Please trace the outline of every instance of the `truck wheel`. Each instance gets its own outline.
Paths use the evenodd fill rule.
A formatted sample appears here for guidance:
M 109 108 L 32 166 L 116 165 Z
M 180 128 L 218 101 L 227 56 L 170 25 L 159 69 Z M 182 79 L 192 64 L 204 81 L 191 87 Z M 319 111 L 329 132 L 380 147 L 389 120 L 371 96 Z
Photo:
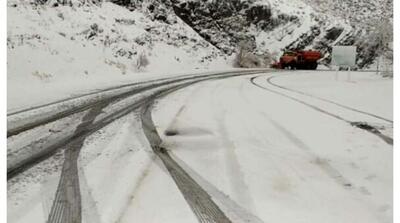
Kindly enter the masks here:
M 311 66 L 312 71 L 313 70 L 316 70 L 318 66 L 318 64 L 317 63 L 313 63 Z

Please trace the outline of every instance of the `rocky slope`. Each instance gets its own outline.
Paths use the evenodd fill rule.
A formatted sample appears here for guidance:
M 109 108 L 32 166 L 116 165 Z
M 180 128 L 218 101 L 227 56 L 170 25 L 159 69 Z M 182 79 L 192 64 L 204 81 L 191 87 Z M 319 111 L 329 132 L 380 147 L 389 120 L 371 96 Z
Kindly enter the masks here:
M 370 38 L 375 26 L 372 22 L 392 17 L 392 2 L 385 0 L 373 1 L 363 0 L 353 1 L 295 0 L 291 1 L 265 0 L 175 0 L 171 0 L 176 14 L 196 31 L 205 39 L 228 54 L 234 52 L 240 41 L 248 41 L 257 50 L 263 52 L 269 50 L 278 54 L 286 49 L 302 49 L 313 48 L 322 51 L 325 55 L 325 62 L 329 64 L 332 45 L 357 45 L 359 56 L 357 62 L 360 68 L 370 64 L 376 56 L 378 41 Z
M 150 4 L 132 5 L 124 7 L 109 2 L 95 3 L 82 3 L 78 0 L 63 4 L 58 1 L 51 1 L 40 3 L 36 0 L 31 1 L 17 0 L 8 0 L 8 31 L 7 36 L 9 79 L 21 75 L 31 75 L 44 77 L 72 73 L 85 76 L 93 74 L 100 75 L 107 73 L 125 74 L 152 71 L 176 72 L 182 69 L 206 68 L 220 59 L 224 61 L 224 54 L 200 36 L 175 15 L 164 12 L 160 9 L 151 9 Z M 150 62 L 146 69 L 138 70 L 136 64 L 140 54 L 145 54 Z M 150 13 L 156 10 L 157 14 Z
M 17 57 L 28 48 L 38 50 L 40 54 L 47 54 L 49 61 L 58 60 L 57 52 L 64 55 L 63 49 L 53 42 L 62 42 L 75 49 L 86 52 L 86 57 L 103 53 L 106 58 L 102 61 L 90 59 L 93 64 L 109 67 L 115 67 L 123 73 L 136 71 L 132 69 L 139 54 L 145 52 L 153 60 L 164 61 L 165 66 L 173 64 L 184 66 L 207 67 L 217 59 L 223 60 L 238 51 L 238 46 L 244 43 L 256 54 L 263 55 L 271 52 L 276 58 L 286 49 L 306 49 L 313 48 L 321 51 L 325 54 L 324 62 L 329 64 L 332 45 L 357 45 L 359 54 L 357 62 L 360 68 L 371 64 L 376 57 L 379 39 L 371 37 L 376 21 L 392 16 L 392 2 L 388 0 L 369 1 L 369 0 L 346 1 L 312 0 L 293 0 L 289 1 L 271 0 L 108 0 L 112 3 L 95 0 L 8 0 L 9 15 L 8 32 L 8 43 L 9 55 Z M 67 58 L 72 58 L 77 51 L 65 52 Z M 79 68 L 79 72 L 86 74 L 91 72 Z M 33 66 L 37 66 L 37 62 L 25 61 Z M 32 73 L 41 68 L 31 68 Z M 53 69 L 47 73 L 58 72 Z M 104 52 L 97 52 L 100 47 Z M 74 68 L 76 63 L 69 63 Z M 9 66 L 13 66 L 11 59 Z

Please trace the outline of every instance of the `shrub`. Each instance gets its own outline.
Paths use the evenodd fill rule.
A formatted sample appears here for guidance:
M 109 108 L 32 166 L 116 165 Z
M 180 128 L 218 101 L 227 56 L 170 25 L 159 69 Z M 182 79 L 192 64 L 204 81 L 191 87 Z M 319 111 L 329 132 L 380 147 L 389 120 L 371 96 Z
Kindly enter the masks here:
M 241 43 L 239 46 L 238 52 L 235 57 L 233 63 L 234 67 L 247 68 L 266 67 L 270 66 L 269 65 L 272 61 L 272 55 L 267 51 L 261 54 L 256 54 L 250 51 L 246 44 Z
M 145 53 L 143 52 L 141 53 L 140 53 L 136 60 L 135 68 L 138 70 L 142 70 L 141 69 L 146 67 L 149 63 L 149 61 Z

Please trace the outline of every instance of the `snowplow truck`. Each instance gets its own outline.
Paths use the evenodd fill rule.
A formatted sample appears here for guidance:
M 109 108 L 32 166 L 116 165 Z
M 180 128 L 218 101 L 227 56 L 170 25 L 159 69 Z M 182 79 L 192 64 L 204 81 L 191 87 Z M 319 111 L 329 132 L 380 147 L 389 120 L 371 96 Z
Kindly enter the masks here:
M 316 69 L 318 65 L 317 61 L 322 58 L 321 57 L 321 53 L 319 51 L 309 50 L 307 51 L 288 51 L 283 54 L 280 58 L 279 62 L 272 65 L 273 68 L 282 69 L 299 69 L 314 70 Z

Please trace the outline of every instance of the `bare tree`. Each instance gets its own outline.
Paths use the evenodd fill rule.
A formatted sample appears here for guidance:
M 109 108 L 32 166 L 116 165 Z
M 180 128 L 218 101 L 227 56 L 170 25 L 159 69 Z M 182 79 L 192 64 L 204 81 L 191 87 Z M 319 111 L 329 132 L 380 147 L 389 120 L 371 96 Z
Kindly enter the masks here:
M 373 21 L 374 30 L 368 39 L 370 41 L 374 44 L 376 44 L 376 55 L 378 59 L 377 62 L 377 70 L 380 70 L 381 63 L 384 63 L 385 75 L 391 75 L 390 72 L 392 72 L 388 68 L 393 65 L 393 22 L 391 18 L 384 18 Z

